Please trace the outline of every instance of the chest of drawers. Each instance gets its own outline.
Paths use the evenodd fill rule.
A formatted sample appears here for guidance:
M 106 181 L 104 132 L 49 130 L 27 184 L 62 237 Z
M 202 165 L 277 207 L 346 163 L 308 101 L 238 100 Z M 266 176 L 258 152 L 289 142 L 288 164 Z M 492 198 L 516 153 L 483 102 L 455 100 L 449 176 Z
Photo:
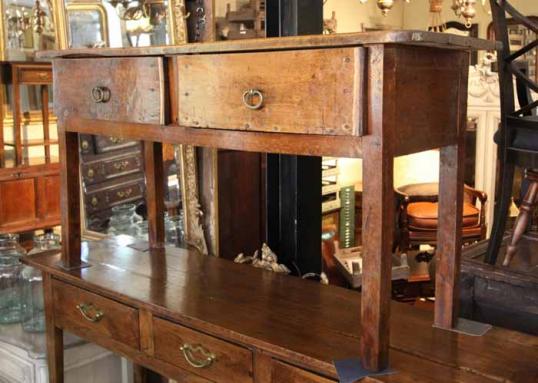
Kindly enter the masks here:
M 368 370 L 382 370 L 390 364 L 398 374 L 373 378 L 369 381 L 405 382 L 424 381 L 469 382 L 532 377 L 536 352 L 528 342 L 508 343 L 510 363 L 500 363 L 486 348 L 507 341 L 499 329 L 482 342 L 447 331 L 456 324 L 463 180 L 463 142 L 469 50 L 495 48 L 490 42 L 444 34 L 407 31 L 273 39 L 122 50 L 78 51 L 52 54 L 57 94 L 70 95 L 56 99 L 56 112 L 60 118 L 60 143 L 62 162 L 63 251 L 25 260 L 44 271 L 50 363 L 54 383 L 62 381 L 61 333 L 65 328 L 176 380 L 192 382 L 331 382 L 337 379 L 333 361 L 358 356 Z M 163 246 L 162 142 L 237 150 L 324 156 L 362 157 L 363 161 L 363 288 L 361 294 L 317 284 Z M 391 243 L 393 227 L 393 157 L 439 147 L 441 152 L 439 250 L 435 316 L 390 302 Z M 111 135 L 128 140 L 143 140 L 149 225 L 149 243 L 130 242 L 124 238 L 105 240 L 81 250 L 78 212 L 79 164 L 77 153 L 79 134 Z M 74 72 L 101 68 L 74 88 Z M 256 62 L 257 72 L 249 71 L 249 62 Z M 470 355 L 484 355 L 480 361 Z

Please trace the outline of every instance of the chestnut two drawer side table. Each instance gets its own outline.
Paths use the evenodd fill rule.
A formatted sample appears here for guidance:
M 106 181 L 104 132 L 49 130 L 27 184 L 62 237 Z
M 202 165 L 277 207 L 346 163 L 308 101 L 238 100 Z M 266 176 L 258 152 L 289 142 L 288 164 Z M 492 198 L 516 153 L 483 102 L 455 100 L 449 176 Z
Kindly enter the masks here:
M 55 110 L 58 117 L 61 166 L 63 248 L 61 254 L 52 252 L 25 260 L 44 272 L 50 381 L 63 382 L 62 333 L 68 330 L 132 360 L 138 365 L 182 382 L 332 382 L 338 378 L 332 361 L 359 356 L 365 368 L 375 371 L 391 366 L 398 374 L 374 378 L 378 381 L 416 381 L 416 375 L 435 382 L 476 381 L 476 372 L 510 380 L 505 361 L 489 358 L 490 346 L 450 331 L 457 318 L 457 288 L 461 245 L 459 235 L 462 208 L 464 143 L 469 55 L 471 50 L 496 48 L 492 42 L 452 35 L 413 31 L 324 35 L 129 49 L 72 50 L 42 53 L 40 57 L 53 59 Z M 162 142 L 248 151 L 336 157 L 363 158 L 363 209 L 364 257 L 362 294 L 250 268 L 224 260 L 164 247 Z M 435 316 L 390 302 L 391 246 L 393 234 L 393 157 L 440 147 L 440 208 Z M 144 142 L 149 233 L 148 244 L 112 238 L 80 247 L 78 134 L 105 135 Z M 521 356 L 510 368 L 525 371 L 537 351 L 529 349 L 503 353 L 503 357 Z M 418 337 L 410 337 L 391 324 L 390 311 L 398 320 L 411 326 Z M 490 340 L 506 350 L 505 339 L 498 334 Z M 482 358 L 461 357 L 471 351 Z

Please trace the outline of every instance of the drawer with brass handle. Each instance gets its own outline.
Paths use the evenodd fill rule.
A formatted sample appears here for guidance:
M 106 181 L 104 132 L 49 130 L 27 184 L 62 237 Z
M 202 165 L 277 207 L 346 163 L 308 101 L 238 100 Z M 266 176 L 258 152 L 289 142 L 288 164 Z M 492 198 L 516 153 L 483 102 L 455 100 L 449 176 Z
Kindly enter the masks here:
M 25 68 L 19 71 L 19 83 L 43 84 L 52 84 L 52 68 Z
M 143 159 L 140 151 L 133 151 L 130 149 L 125 153 L 111 156 L 111 154 L 94 156 L 89 160 L 82 164 L 82 175 L 86 185 L 90 185 L 122 176 L 143 171 Z
M 153 123 L 158 124 L 164 122 L 164 88 L 163 59 L 159 57 L 123 57 L 119 58 L 88 58 L 83 60 L 75 59 L 67 59 L 56 62 L 54 68 L 55 83 L 60 87 L 55 90 L 55 96 L 56 114 L 65 118 L 73 116 L 87 119 L 141 123 Z
M 252 373 L 253 356 L 250 350 L 214 337 L 168 321 L 154 317 L 153 324 L 155 357 L 159 359 L 196 374 L 202 377 L 217 383 L 222 382 L 229 382 L 240 383 L 253 382 Z
M 110 338 L 134 349 L 139 349 L 139 337 L 138 310 L 123 304 L 60 281 L 54 279 L 52 283 L 55 319 L 58 326 L 74 333 L 99 342 L 99 338 Z
M 362 103 L 364 48 L 314 49 L 294 51 L 231 53 L 224 55 L 209 54 L 199 55 L 182 55 L 175 58 L 175 66 L 177 74 L 177 106 L 179 122 L 182 126 L 201 128 L 329 135 L 360 135 L 362 131 L 362 121 L 363 107 Z

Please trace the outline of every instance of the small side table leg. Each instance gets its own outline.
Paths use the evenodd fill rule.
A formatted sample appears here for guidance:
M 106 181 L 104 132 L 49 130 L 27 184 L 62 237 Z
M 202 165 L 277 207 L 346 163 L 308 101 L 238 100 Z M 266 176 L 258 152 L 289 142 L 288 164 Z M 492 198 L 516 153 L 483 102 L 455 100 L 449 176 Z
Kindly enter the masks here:
M 462 241 L 461 235 L 464 185 L 463 181 L 464 171 L 464 149 L 463 140 L 460 140 L 460 144 L 444 147 L 440 151 L 439 215 L 439 219 L 436 255 L 436 286 L 435 317 L 434 322 L 435 326 L 449 329 L 455 327 L 458 316 L 459 290 L 458 282 L 459 278 Z
M 165 240 L 164 227 L 164 184 L 165 180 L 163 164 L 163 155 L 162 144 L 157 142 L 145 141 L 144 144 L 145 169 L 146 177 L 146 200 L 148 216 L 148 226 L 150 247 L 154 249 L 163 248 Z
M 63 126 L 65 122 L 61 121 L 58 127 L 59 153 L 60 158 L 61 198 L 60 202 L 61 212 L 62 252 L 62 266 L 66 269 L 74 269 L 82 266 L 80 247 L 81 238 L 80 217 L 80 190 L 79 167 L 78 133 L 64 131 Z
M 63 330 L 55 326 L 55 322 L 53 308 L 53 301 L 51 281 L 51 275 L 44 272 L 43 277 L 44 298 L 45 304 L 46 326 L 47 353 L 49 376 L 49 383 L 63 383 L 64 379 L 64 372 L 63 351 L 64 347 L 63 342 Z

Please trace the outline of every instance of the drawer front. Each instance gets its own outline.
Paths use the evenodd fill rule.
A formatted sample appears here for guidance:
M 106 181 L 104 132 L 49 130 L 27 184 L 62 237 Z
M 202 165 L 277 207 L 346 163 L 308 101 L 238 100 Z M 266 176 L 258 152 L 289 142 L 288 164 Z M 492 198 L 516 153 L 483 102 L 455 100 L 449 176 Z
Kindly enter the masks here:
M 176 63 L 178 82 L 178 109 L 179 123 L 184 126 L 204 128 L 332 135 L 359 135 L 361 130 L 362 110 L 361 106 L 363 54 L 363 48 L 333 49 L 204 55 L 190 55 L 178 56 Z
M 118 183 L 105 188 L 87 192 L 85 198 L 85 203 L 86 207 L 89 212 L 95 212 L 117 205 L 138 200 L 144 197 L 145 186 L 144 179 L 141 178 L 134 181 L 128 181 L 124 183 L 118 182 Z
M 97 153 L 104 153 L 116 150 L 135 146 L 140 143 L 137 141 L 127 140 L 119 137 L 107 136 L 95 136 L 96 150 Z
M 252 382 L 252 353 L 247 349 L 238 346 L 195 331 L 190 329 L 155 317 L 153 324 L 155 357 L 205 378 L 215 382 L 232 382 L 237 383 Z
M 134 349 L 139 349 L 139 326 L 138 311 L 130 307 L 60 281 L 53 279 L 52 283 L 55 319 L 59 327 L 63 328 L 87 339 L 98 341 L 99 338 L 106 338 L 115 340 Z
M 143 123 L 162 123 L 164 119 L 163 99 L 164 101 L 163 69 L 162 58 L 154 57 L 143 57 L 129 58 L 107 58 L 69 59 L 57 60 L 54 65 L 54 81 L 55 109 L 56 115 L 63 118 L 73 116 L 90 119 Z
M 82 166 L 82 174 L 86 185 L 90 185 L 137 172 L 143 170 L 142 156 L 140 152 L 136 152 L 122 156 L 116 156 L 112 158 L 84 164 Z
M 19 82 L 23 83 L 40 84 L 52 84 L 52 68 L 24 68 L 19 71 Z
M 328 379 L 302 369 L 288 365 L 284 363 L 274 360 L 272 364 L 271 383 L 280 383 L 284 382 L 289 383 L 336 383 L 336 381 Z

